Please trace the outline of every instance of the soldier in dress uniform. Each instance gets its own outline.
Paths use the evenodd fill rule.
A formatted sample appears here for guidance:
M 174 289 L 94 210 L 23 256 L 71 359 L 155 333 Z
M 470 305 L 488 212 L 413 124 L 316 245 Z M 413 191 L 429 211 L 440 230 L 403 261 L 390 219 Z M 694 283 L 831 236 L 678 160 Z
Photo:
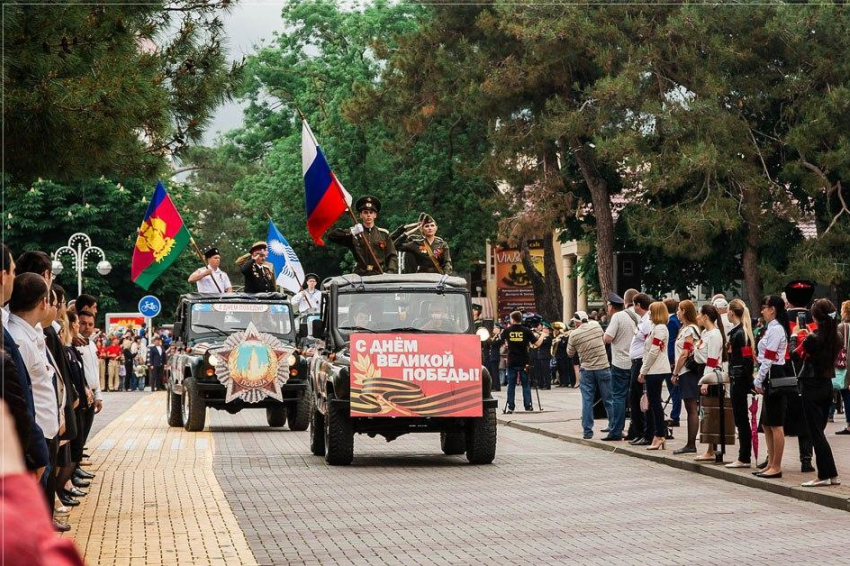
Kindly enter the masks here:
M 392 240 L 388 231 L 375 225 L 376 219 L 381 207 L 380 201 L 372 196 L 364 196 L 356 201 L 356 206 L 361 219 L 360 223 L 349 229 L 335 229 L 330 231 L 327 236 L 330 241 L 348 248 L 352 251 L 356 262 L 354 273 L 362 276 L 379 274 L 379 269 L 374 263 L 374 259 L 359 234 L 363 234 L 365 238 L 370 244 L 376 258 L 380 265 L 380 271 L 387 273 L 398 273 L 397 253 Z
M 436 236 L 437 225 L 434 219 L 429 214 L 421 213 L 419 221 L 420 235 L 410 235 L 405 231 L 405 227 L 401 227 L 393 233 L 395 246 L 400 251 L 407 252 L 413 259 L 416 265 L 415 273 L 440 273 L 448 275 L 452 273 L 452 263 L 448 244 L 441 238 Z
M 236 262 L 245 279 L 244 292 L 249 293 L 255 293 L 272 292 L 276 291 L 276 278 L 273 265 L 266 261 L 268 250 L 266 242 L 262 241 L 258 241 L 250 248 L 249 253 L 238 258 Z

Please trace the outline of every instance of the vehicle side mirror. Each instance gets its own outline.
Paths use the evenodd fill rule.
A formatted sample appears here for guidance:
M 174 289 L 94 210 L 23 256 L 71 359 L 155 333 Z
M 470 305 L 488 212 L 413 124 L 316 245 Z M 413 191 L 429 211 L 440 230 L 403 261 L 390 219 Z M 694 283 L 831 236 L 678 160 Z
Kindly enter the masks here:
M 311 329 L 313 333 L 311 333 L 313 337 L 320 338 L 324 335 L 324 324 L 322 320 L 313 320 Z
M 297 332 L 297 339 L 301 340 L 302 339 L 308 337 L 308 326 L 306 322 L 302 322 L 299 326 Z
M 173 326 L 173 335 L 175 339 L 181 337 L 182 335 L 183 327 L 183 323 L 181 322 L 175 322 Z

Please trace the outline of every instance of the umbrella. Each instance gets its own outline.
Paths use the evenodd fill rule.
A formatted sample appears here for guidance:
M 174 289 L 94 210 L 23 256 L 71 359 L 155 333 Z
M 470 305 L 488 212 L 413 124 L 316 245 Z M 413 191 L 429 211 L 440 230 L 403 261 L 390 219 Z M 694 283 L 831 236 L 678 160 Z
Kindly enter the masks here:
M 758 422 L 757 418 L 758 406 L 758 399 L 757 395 L 753 395 L 753 399 L 749 409 L 751 414 L 751 432 L 753 453 L 756 461 L 758 460 L 759 439 L 758 434 Z

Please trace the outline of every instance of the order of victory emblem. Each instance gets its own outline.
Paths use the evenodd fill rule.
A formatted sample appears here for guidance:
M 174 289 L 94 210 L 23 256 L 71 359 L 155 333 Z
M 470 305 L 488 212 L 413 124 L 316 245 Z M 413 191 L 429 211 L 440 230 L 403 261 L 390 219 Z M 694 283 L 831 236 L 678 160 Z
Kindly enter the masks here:
M 278 338 L 270 334 L 258 332 L 253 323 L 249 323 L 245 331 L 234 333 L 226 340 L 221 348 L 211 351 L 221 360 L 216 366 L 216 375 L 221 383 L 227 387 L 226 403 L 239 398 L 248 403 L 256 403 L 267 397 L 282 401 L 282 387 L 286 380 L 289 372 L 287 360 L 294 349 L 286 347 Z

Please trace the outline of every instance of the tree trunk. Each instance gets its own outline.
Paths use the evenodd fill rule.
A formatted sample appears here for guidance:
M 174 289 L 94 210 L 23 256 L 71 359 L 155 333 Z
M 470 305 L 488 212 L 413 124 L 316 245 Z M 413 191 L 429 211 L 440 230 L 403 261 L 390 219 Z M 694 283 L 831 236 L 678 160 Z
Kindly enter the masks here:
M 759 271 L 759 254 L 758 250 L 760 242 L 759 229 L 759 199 L 756 191 L 744 189 L 743 194 L 743 202 L 742 213 L 746 229 L 742 258 L 742 267 L 747 300 L 753 313 L 759 310 L 753 308 L 761 302 L 763 292 L 761 279 Z
M 614 224 L 610 204 L 610 197 L 607 183 L 600 173 L 592 150 L 583 144 L 576 138 L 571 138 L 570 147 L 576 159 L 578 166 L 591 194 L 594 216 L 596 220 L 597 252 L 597 266 L 599 281 L 599 288 L 603 299 L 607 297 L 610 292 L 614 291 L 613 273 Z
M 535 296 L 535 303 L 538 313 L 549 322 L 561 320 L 563 309 L 563 298 L 561 292 L 560 279 L 557 272 L 556 259 L 553 241 L 553 234 L 550 232 L 543 235 L 544 265 L 544 274 L 540 273 L 534 265 L 531 256 L 527 238 L 523 236 L 520 248 L 523 267 L 530 278 Z

